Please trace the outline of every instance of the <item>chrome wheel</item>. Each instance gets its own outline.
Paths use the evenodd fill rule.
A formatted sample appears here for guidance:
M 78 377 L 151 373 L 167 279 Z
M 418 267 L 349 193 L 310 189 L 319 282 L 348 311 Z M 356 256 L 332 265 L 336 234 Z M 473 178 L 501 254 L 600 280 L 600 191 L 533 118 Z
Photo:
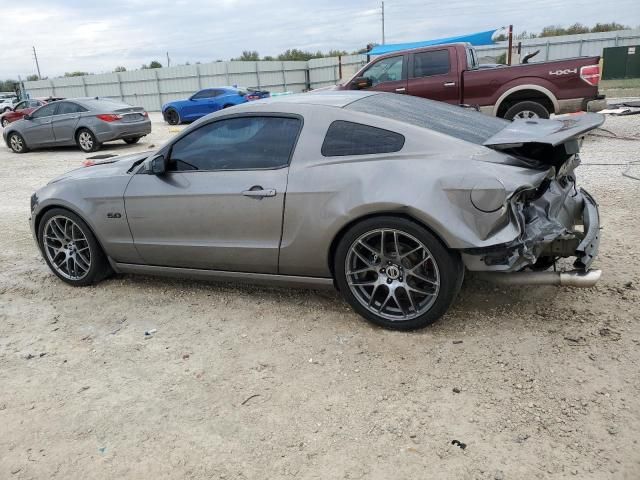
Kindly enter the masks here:
M 440 288 L 440 275 L 437 263 L 428 248 L 413 236 L 400 230 L 392 229 L 377 229 L 366 233 L 357 238 L 350 247 L 345 259 L 346 279 L 352 294 L 370 312 L 391 321 L 404 321 L 413 319 L 427 312 L 437 299 Z
M 63 216 L 54 216 L 48 220 L 44 227 L 42 241 L 46 256 L 52 268 L 63 277 L 70 280 L 81 280 L 87 275 L 91 267 L 91 251 L 87 237 L 80 227 L 70 218 Z
M 528 119 L 536 118 L 540 118 L 538 114 L 537 113 L 530 110 L 523 110 L 514 115 L 513 119 L 517 118 Z
M 17 134 L 13 134 L 10 138 L 10 146 L 14 152 L 19 153 L 23 151 L 24 149 L 24 142 L 23 138 L 19 135 Z
M 94 141 L 93 137 L 90 132 L 86 131 L 82 131 L 78 136 L 78 142 L 81 148 L 86 151 L 90 151 L 92 149 L 94 145 Z
M 9 123 L 9 121 L 5 118 L 6 119 L 2 119 L 1 125 L 3 128 L 7 128 L 6 127 Z

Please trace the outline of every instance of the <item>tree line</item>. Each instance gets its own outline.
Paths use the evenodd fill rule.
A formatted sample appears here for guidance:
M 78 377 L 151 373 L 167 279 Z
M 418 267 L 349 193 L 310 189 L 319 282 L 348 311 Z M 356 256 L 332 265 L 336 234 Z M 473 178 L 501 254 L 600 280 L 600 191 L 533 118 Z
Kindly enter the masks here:
M 628 29 L 631 27 L 615 22 L 608 23 L 596 23 L 592 28 L 579 23 L 575 23 L 567 27 L 559 25 L 550 25 L 545 27 L 538 33 L 523 31 L 513 36 L 515 40 L 518 40 L 559 36 L 592 33 L 596 33 Z M 507 34 L 501 34 L 494 40 L 499 41 L 504 41 L 508 39 Z

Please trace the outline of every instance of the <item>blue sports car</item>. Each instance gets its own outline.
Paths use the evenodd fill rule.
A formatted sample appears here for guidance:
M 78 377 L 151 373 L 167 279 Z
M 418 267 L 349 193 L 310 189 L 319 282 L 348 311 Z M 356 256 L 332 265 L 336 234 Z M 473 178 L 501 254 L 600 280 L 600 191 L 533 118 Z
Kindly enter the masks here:
M 172 125 L 176 125 L 181 123 L 194 121 L 204 116 L 219 110 L 250 101 L 270 97 L 269 92 L 259 90 L 234 87 L 221 87 L 209 88 L 198 91 L 186 100 L 178 100 L 167 103 L 162 106 L 162 110 L 163 116 L 166 122 Z

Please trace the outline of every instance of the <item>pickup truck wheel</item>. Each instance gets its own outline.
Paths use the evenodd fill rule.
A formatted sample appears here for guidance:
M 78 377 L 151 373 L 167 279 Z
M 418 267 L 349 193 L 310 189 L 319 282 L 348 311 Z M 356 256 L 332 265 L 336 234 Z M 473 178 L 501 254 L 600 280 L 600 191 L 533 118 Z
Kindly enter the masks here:
M 508 120 L 513 120 L 517 118 L 531 119 L 538 118 L 549 119 L 550 114 L 546 107 L 535 101 L 522 101 L 511 106 L 506 112 L 504 118 Z

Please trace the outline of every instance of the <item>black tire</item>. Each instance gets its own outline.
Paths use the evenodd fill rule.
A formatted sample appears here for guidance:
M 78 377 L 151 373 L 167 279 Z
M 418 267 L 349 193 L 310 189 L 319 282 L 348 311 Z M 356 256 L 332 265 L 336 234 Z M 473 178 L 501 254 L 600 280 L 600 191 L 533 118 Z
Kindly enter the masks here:
M 69 284 L 75 286 L 85 286 L 94 284 L 109 276 L 113 272 L 102 249 L 91 230 L 83 220 L 76 214 L 68 210 L 60 208 L 54 208 L 46 212 L 43 216 L 38 225 L 38 242 L 44 259 L 48 266 L 57 277 Z M 90 258 L 91 264 L 85 276 L 77 280 L 67 278 L 57 271 L 52 264 L 45 250 L 44 237 L 44 228 L 52 217 L 66 217 L 75 223 L 87 240 L 90 254 Z
M 464 277 L 464 267 L 458 254 L 450 251 L 430 232 L 418 223 L 407 219 L 389 216 L 382 216 L 363 220 L 352 227 L 342 236 L 337 247 L 334 259 L 334 275 L 337 286 L 346 300 L 356 312 L 369 321 L 384 328 L 398 330 L 412 330 L 426 327 L 440 318 L 449 308 L 459 291 Z M 360 301 L 353 293 L 347 281 L 346 268 L 347 256 L 351 248 L 365 234 L 380 229 L 391 229 L 408 234 L 427 247 L 437 267 L 439 274 L 439 288 L 434 300 L 428 310 L 413 318 L 406 320 L 391 320 L 373 312 Z
M 138 142 L 141 138 L 142 137 L 133 137 L 131 138 L 125 138 L 123 139 L 125 143 L 130 144 L 134 144 Z
M 171 108 L 170 108 L 165 112 L 164 117 L 168 124 L 172 125 L 176 125 L 180 124 L 181 120 L 179 114 L 175 109 Z
M 76 144 L 83 152 L 88 153 L 97 151 L 101 148 L 101 144 L 98 140 L 94 133 L 90 130 L 86 128 L 81 128 L 76 134 Z
M 29 151 L 26 143 L 24 139 L 18 132 L 13 132 L 8 135 L 7 140 L 9 146 L 15 154 L 16 153 L 21 154 Z
M 9 119 L 3 118 L 1 122 L 1 126 L 4 128 L 6 128 L 9 124 L 10 122 L 7 120 Z
M 550 113 L 544 105 L 536 101 L 521 101 L 511 106 L 504 114 L 504 118 L 508 120 L 512 120 L 516 118 L 529 118 L 533 119 L 538 118 L 548 119 L 550 117 Z
M 11 111 L 11 108 L 7 107 L 1 112 L 4 113 Z

